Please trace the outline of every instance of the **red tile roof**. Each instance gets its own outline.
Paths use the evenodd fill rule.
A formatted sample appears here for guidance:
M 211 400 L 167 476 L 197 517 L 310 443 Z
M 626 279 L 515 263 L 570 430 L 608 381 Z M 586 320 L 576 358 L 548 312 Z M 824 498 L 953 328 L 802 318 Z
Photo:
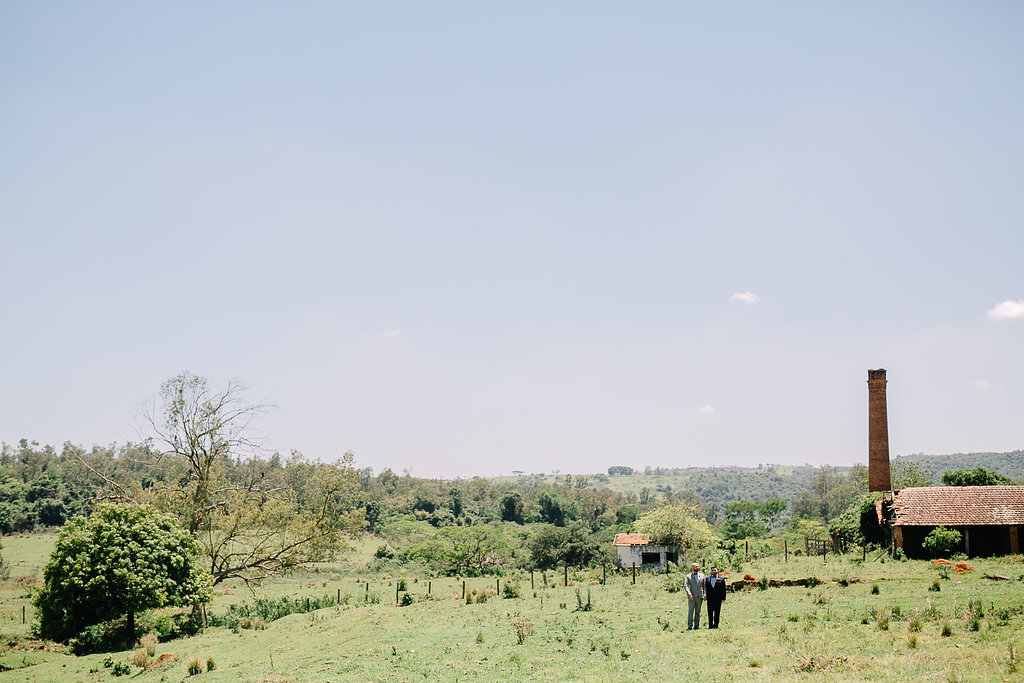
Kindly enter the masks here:
M 907 488 L 896 492 L 893 501 L 894 518 L 892 525 L 922 526 L 1007 525 L 1024 524 L 1024 486 L 1001 485 L 958 487 L 952 486 Z
M 647 534 L 631 533 L 619 533 L 615 535 L 614 546 L 624 546 L 647 545 L 650 543 L 650 538 Z

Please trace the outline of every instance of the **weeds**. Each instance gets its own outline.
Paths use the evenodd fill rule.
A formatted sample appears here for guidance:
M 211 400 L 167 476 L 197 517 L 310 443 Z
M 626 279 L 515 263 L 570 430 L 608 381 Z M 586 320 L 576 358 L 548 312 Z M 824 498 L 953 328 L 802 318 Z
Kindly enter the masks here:
M 520 617 L 516 617 L 512 619 L 511 623 L 516 634 L 519 644 L 523 646 L 533 624 Z
M 150 632 L 140 638 L 140 646 L 144 648 L 149 656 L 154 656 L 156 652 L 156 647 L 158 643 L 158 637 L 156 633 Z
M 593 608 L 591 597 L 591 592 L 589 588 L 587 590 L 587 599 L 585 603 L 582 600 L 581 592 L 579 588 L 576 588 L 575 593 L 577 604 L 576 611 L 590 612 Z
M 150 656 L 146 648 L 139 648 L 132 653 L 130 660 L 133 665 L 138 668 L 145 668 L 148 663 Z
M 908 621 L 908 631 L 916 633 L 921 631 L 922 627 L 920 617 L 920 611 L 915 611 L 914 615 L 912 615 Z

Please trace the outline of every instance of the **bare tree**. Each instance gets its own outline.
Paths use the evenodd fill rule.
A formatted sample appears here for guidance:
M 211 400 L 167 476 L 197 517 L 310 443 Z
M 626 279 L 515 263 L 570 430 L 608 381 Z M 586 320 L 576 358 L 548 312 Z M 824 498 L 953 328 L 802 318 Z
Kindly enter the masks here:
M 362 511 L 354 509 L 358 480 L 350 454 L 337 465 L 310 463 L 295 452 L 283 471 L 262 458 L 261 442 L 254 437 L 253 422 L 270 407 L 267 403 L 247 402 L 243 386 L 234 381 L 219 389 L 210 388 L 207 379 L 185 372 L 163 383 L 158 402 L 147 413 L 147 421 L 160 448 L 152 464 L 156 466 L 168 458 L 186 463 L 187 476 L 148 489 L 148 496 L 161 508 L 176 515 L 197 542 L 206 559 L 215 584 L 234 576 L 252 582 L 327 557 L 342 544 L 344 534 L 362 527 Z M 302 470 L 302 477 L 294 476 L 294 470 Z M 293 467 L 293 477 L 286 474 Z

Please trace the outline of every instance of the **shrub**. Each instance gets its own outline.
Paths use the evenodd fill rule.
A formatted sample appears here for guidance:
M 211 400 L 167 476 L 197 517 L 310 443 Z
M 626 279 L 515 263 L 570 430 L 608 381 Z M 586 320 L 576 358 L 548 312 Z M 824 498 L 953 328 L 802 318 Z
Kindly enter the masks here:
M 948 554 L 960 545 L 962 537 L 960 532 L 954 529 L 948 529 L 940 525 L 934 529 L 927 535 L 922 543 L 922 548 L 931 553 L 933 557 L 937 557 Z
M 401 597 L 399 602 L 399 606 L 408 606 L 413 604 L 414 600 L 411 594 L 406 592 L 401 595 Z
M 135 650 L 131 656 L 130 660 L 133 665 L 139 668 L 145 668 L 149 660 L 149 654 L 146 648 L 140 648 Z
M 921 626 L 921 622 L 919 612 L 915 612 L 915 614 L 909 619 L 908 624 L 908 630 L 911 632 L 920 632 L 922 627 Z
M 532 628 L 533 624 L 520 617 L 516 616 L 511 622 L 519 643 L 521 646 L 525 641 L 530 629 Z
M 880 590 L 878 585 L 877 584 L 873 584 L 870 590 L 871 595 L 876 595 L 880 594 Z
M 206 658 L 206 671 L 212 671 L 216 669 L 215 661 L 212 655 L 208 654 Z
M 937 592 L 941 591 L 941 585 L 938 580 L 935 580 L 928 588 L 929 591 Z
M 154 656 L 156 652 L 156 647 L 158 643 L 158 637 L 156 633 L 150 632 L 140 638 L 140 644 L 146 651 L 149 656 Z
M 199 675 L 202 672 L 201 661 L 200 657 L 196 655 L 190 655 L 187 659 L 186 664 L 186 668 L 189 676 Z
M 502 589 L 502 597 L 505 599 L 515 599 L 520 597 L 521 588 L 518 582 L 510 581 L 505 583 Z
M 948 637 L 952 635 L 952 629 L 950 624 L 948 620 L 943 620 L 941 626 L 940 634 L 944 637 Z
M 113 664 L 111 674 L 117 677 L 129 675 L 131 673 L 131 669 L 127 663 L 123 662 L 118 662 Z

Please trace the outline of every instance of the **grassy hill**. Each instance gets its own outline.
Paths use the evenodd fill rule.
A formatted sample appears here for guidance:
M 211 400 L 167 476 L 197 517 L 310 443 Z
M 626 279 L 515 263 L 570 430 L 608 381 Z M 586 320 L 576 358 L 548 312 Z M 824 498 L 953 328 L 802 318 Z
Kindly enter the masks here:
M 1024 570 L 1019 557 L 973 561 L 975 571 L 945 579 L 925 561 L 900 562 L 854 556 L 819 558 L 773 556 L 730 567 L 732 577 L 818 578 L 825 582 L 816 588 L 774 587 L 731 593 L 723 607 L 720 630 L 685 631 L 686 601 L 677 590 L 680 575 L 614 574 L 603 585 L 601 570 L 569 571 L 567 587 L 563 572 L 527 575 L 467 579 L 466 590 L 477 597 L 470 604 L 462 597 L 461 579 L 394 575 L 367 570 L 372 538 L 362 548 L 347 555 L 343 562 L 320 566 L 258 588 L 260 597 L 343 595 L 343 604 L 273 620 L 264 629 L 216 627 L 197 636 L 157 644 L 156 653 L 167 661 L 148 669 L 131 668 L 129 680 L 143 683 L 189 679 L 186 664 L 190 656 L 216 667 L 195 677 L 201 681 L 550 680 L 815 680 L 827 675 L 843 680 L 1015 680 L 1021 675 L 1024 643 Z M 111 681 L 112 668 L 104 666 L 105 654 L 77 657 L 58 652 L 25 650 L 31 644 L 9 633 L 21 625 L 5 624 L 2 681 Z M 221 586 L 209 612 L 222 614 L 230 604 L 254 599 L 239 585 Z M 403 608 L 394 604 L 396 581 L 405 578 L 413 603 Z M 28 537 L 4 539 L 13 554 L 25 555 L 22 543 L 39 544 Z M 111 663 L 128 663 L 132 651 L 110 653 Z M 518 584 L 518 597 L 501 597 L 509 581 Z M 985 574 L 1009 575 L 1009 581 L 990 581 Z M 30 583 L 23 577 L 12 577 L 11 585 Z

